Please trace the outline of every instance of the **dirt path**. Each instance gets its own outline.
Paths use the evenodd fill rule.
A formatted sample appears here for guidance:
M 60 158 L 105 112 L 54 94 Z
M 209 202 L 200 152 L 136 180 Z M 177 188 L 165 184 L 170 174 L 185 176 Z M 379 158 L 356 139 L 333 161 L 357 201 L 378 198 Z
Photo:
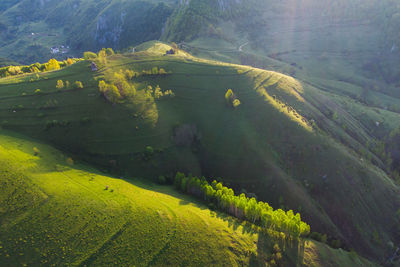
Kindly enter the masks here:
M 243 47 L 249 44 L 249 42 L 247 42 L 239 46 L 238 51 L 241 52 L 243 51 Z

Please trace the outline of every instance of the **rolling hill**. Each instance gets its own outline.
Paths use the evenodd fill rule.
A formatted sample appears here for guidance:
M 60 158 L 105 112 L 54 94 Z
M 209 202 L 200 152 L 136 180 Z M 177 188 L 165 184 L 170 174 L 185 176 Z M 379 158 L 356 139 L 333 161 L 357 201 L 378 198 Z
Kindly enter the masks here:
M 332 249 L 321 243 L 305 239 L 299 244 L 286 243 L 272 234 L 261 233 L 250 225 L 245 225 L 230 217 L 220 213 L 208 210 L 204 205 L 177 193 L 168 186 L 158 186 L 135 179 L 125 180 L 109 176 L 84 164 L 73 164 L 67 155 L 49 146 L 1 129 L 0 134 L 0 204 L 0 261 L 4 266 L 34 265 L 103 266 L 107 265 L 130 266 L 163 266 L 167 265 L 182 266 L 226 265 L 233 266 L 251 265 L 259 266 L 272 259 L 274 245 L 278 244 L 283 249 L 281 264 L 296 264 L 310 266 L 374 266 L 353 253 Z
M 70 155 L 77 162 L 88 162 L 105 171 L 124 177 L 136 176 L 155 180 L 160 175 L 172 176 L 178 171 L 211 177 L 220 177 L 238 192 L 243 188 L 275 206 L 301 211 L 302 216 L 311 226 L 312 230 L 329 234 L 330 240 L 340 239 L 347 248 L 353 248 L 363 256 L 382 263 L 393 253 L 393 245 L 399 242 L 399 219 L 396 215 L 399 205 L 399 187 L 384 173 L 382 159 L 371 153 L 361 156 L 359 150 L 369 151 L 365 143 L 374 140 L 367 127 L 353 117 L 355 111 L 367 112 L 385 121 L 386 132 L 396 128 L 400 122 L 396 113 L 383 110 L 376 112 L 354 101 L 348 109 L 342 109 L 331 99 L 331 95 L 283 74 L 250 67 L 196 58 L 182 51 L 174 55 L 164 55 L 171 47 L 162 43 L 152 42 L 137 47 L 138 52 L 108 56 L 105 64 L 99 63 L 99 72 L 90 71 L 90 61 L 83 61 L 58 71 L 4 78 L 0 80 L 0 123 L 3 128 L 24 134 L 52 144 Z M 128 82 L 137 89 L 134 97 L 109 103 L 98 90 L 99 80 L 113 81 L 118 73 L 125 73 L 127 69 L 142 75 L 134 75 Z M 231 88 L 242 104 L 236 110 L 227 104 L 223 95 Z M 68 88 L 56 89 L 57 80 L 83 82 L 83 89 Z M 175 96 L 158 98 L 147 89 L 158 85 L 164 92 L 171 89 Z M 155 68 L 165 70 L 166 74 L 151 71 Z M 342 123 L 329 116 L 335 112 Z M 150 146 L 152 151 L 150 157 L 147 152 Z M 372 125 L 375 121 L 366 121 Z

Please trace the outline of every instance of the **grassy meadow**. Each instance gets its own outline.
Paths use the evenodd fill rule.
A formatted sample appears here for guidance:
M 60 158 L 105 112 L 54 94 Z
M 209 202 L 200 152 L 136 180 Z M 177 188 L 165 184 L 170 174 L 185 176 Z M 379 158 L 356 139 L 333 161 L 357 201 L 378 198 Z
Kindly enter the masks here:
M 107 265 L 130 266 L 163 266 L 167 265 L 180 266 L 228 265 L 235 266 L 264 264 L 273 257 L 273 245 L 278 244 L 282 249 L 283 253 L 282 263 L 316 266 L 363 266 L 370 263 L 356 256 L 341 250 L 334 250 L 318 242 L 307 240 L 297 243 L 284 242 L 272 233 L 260 233 L 256 227 L 244 224 L 226 215 L 212 211 L 202 204 L 188 197 L 178 193 L 168 186 L 159 186 L 136 178 L 127 180 L 110 176 L 86 165 L 73 163 L 69 156 L 47 145 L 33 141 L 28 138 L 5 131 L 0 131 L 0 162 L 1 205 L 0 216 L 0 263 L 11 266 L 28 266 L 35 265 L 58 266 L 62 265 L 75 266 L 102 266 Z

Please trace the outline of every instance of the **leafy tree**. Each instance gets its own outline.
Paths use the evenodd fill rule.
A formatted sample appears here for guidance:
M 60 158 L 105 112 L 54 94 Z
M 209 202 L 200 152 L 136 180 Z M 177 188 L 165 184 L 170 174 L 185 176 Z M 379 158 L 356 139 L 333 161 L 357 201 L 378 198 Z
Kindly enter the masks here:
M 74 84 L 76 89 L 82 89 L 83 87 L 83 85 L 81 81 L 75 81 L 75 83 Z
M 117 87 L 116 86 L 111 84 L 112 85 L 108 85 L 106 91 L 104 93 L 104 97 L 105 95 L 106 99 L 112 103 L 117 103 L 118 101 L 121 97 L 120 93 Z
M 126 79 L 130 80 L 135 76 L 135 72 L 131 70 L 127 69 L 126 71 L 125 69 L 125 73 Z
M 10 66 L 8 69 L 9 74 L 12 75 L 17 75 L 22 73 L 21 67 L 19 66 Z
M 106 56 L 107 56 L 105 49 L 103 48 L 100 52 L 99 50 L 98 56 L 98 60 L 101 64 L 105 65 L 107 62 Z
M 63 89 L 64 87 L 64 82 L 62 80 L 58 80 L 57 83 L 56 88 L 59 89 Z
M 56 70 L 60 69 L 60 67 L 59 62 L 55 59 L 50 59 L 48 63 L 45 64 L 45 70 L 48 71 Z
M 105 81 L 103 80 L 99 81 L 99 83 L 98 88 L 99 86 L 99 91 L 103 94 L 104 94 L 107 88 L 107 85 Z
M 85 60 L 92 60 L 97 58 L 97 57 L 96 53 L 88 51 L 86 53 L 85 51 L 83 55 Z
M 233 107 L 236 108 L 241 104 L 240 100 L 238 99 L 234 99 L 232 103 Z
M 154 94 L 155 99 L 159 99 L 163 96 L 163 92 L 162 92 L 160 87 L 158 84 L 155 89 Z
M 232 90 L 230 89 L 229 88 L 225 94 L 225 98 L 228 103 L 231 103 L 233 101 L 234 95 Z
M 107 56 L 110 56 L 115 54 L 112 48 L 107 48 L 105 51 Z

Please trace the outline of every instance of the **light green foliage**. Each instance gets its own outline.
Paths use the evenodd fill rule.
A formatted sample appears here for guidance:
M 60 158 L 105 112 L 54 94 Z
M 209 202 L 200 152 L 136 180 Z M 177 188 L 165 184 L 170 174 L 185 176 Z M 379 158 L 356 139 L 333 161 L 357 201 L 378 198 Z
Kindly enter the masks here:
M 160 87 L 161 86 L 157 85 L 154 92 L 154 97 L 155 99 L 159 99 L 164 96 L 163 92 L 162 92 Z
M 233 91 L 230 89 L 229 88 L 225 94 L 225 98 L 228 103 L 231 103 L 233 101 L 234 97 Z
M 151 73 L 154 75 L 158 75 L 159 73 L 158 68 L 157 67 L 153 67 Z
M 131 74 L 132 73 L 127 74 L 126 72 L 124 73 L 121 69 L 119 72 L 115 72 L 113 75 L 112 80 L 113 84 L 117 87 L 120 93 L 123 98 L 130 97 L 134 97 L 136 94 L 136 90 L 134 86 L 130 84 L 127 80 L 127 76 Z
M 97 58 L 98 63 L 99 63 L 104 66 L 107 64 L 107 57 L 106 59 L 107 55 L 105 50 L 104 48 L 100 51 L 99 52 Z
M 56 70 L 60 69 L 60 65 L 58 61 L 55 59 L 50 59 L 48 63 L 45 64 L 45 70 L 48 71 Z
M 10 66 L 8 69 L 9 74 L 12 75 L 17 75 L 21 73 L 22 73 L 21 68 L 20 66 Z
M 136 73 L 132 70 L 126 69 L 125 71 L 125 75 L 127 80 L 131 80 L 132 78 L 136 76 Z
M 99 83 L 98 88 L 99 86 L 99 91 L 103 94 L 106 99 L 112 103 L 117 103 L 120 98 L 121 100 L 121 96 L 120 92 L 117 87 L 113 84 L 108 84 L 104 81 L 102 79 Z
M 232 107 L 236 108 L 241 104 L 240 100 L 236 98 L 235 94 L 233 93 L 232 89 L 228 89 L 226 93 L 225 94 L 225 99 L 231 106 L 232 104 Z
M 306 223 L 302 221 L 299 212 L 295 215 L 291 209 L 285 213 L 282 209 L 275 210 L 266 203 L 259 201 L 259 202 L 254 198 L 249 198 L 242 194 L 239 196 L 234 194 L 234 191 L 230 188 L 223 186 L 223 184 L 215 182 L 214 180 L 211 186 L 204 177 L 200 178 L 191 176 L 187 177 L 182 173 L 178 172 L 175 177 L 174 185 L 183 192 L 194 195 L 209 202 L 212 202 L 217 205 L 219 209 L 240 219 L 245 219 L 253 223 L 256 223 L 266 228 L 285 233 L 295 238 L 302 236 L 308 236 L 310 232 L 310 226 Z
M 68 65 L 61 62 L 61 65 L 57 60 L 53 59 L 50 59 L 48 63 L 42 64 L 38 63 L 32 64 L 28 66 L 11 66 L 1 67 L 0 70 L 0 77 L 4 77 L 13 76 L 21 74 L 32 73 L 37 73 L 45 71 L 56 70 L 57 70 Z M 70 64 L 73 64 L 79 61 L 79 59 L 70 59 Z M 38 79 L 39 75 L 35 77 Z
M 106 51 L 105 50 L 107 56 L 110 56 L 115 54 L 112 48 L 107 48 Z
M 132 71 L 127 71 L 119 70 L 121 71 L 112 73 L 110 80 L 110 83 L 108 83 L 103 80 L 99 81 L 99 90 L 110 102 L 115 103 L 121 99 L 132 99 L 136 94 L 136 89 L 133 85 L 128 82 L 129 77 L 132 77 L 133 73 Z
M 64 87 L 64 82 L 62 80 L 58 80 L 57 83 L 56 88 L 59 89 L 63 89 Z
M 235 108 L 237 108 L 241 103 L 239 99 L 234 99 L 232 103 L 232 106 Z
M 112 85 L 108 85 L 106 90 L 104 94 L 104 95 L 108 101 L 110 101 L 112 103 L 117 103 L 118 101 L 121 97 L 121 95 L 117 87 L 116 86 L 111 84 Z
M 98 87 L 100 92 L 100 93 L 104 94 L 106 92 L 107 88 L 107 83 L 103 80 L 99 81 Z
M 92 60 L 97 58 L 97 57 L 96 53 L 88 51 L 86 52 L 84 52 L 83 56 L 85 60 Z
M 75 81 L 74 85 L 76 89 L 83 89 L 83 83 L 80 81 Z

